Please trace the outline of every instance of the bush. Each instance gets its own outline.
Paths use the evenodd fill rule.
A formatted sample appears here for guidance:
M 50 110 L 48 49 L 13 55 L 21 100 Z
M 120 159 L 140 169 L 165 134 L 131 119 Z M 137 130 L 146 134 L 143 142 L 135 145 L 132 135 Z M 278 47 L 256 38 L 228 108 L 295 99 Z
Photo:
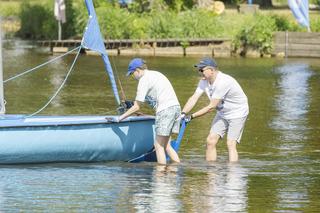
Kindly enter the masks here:
M 274 14 L 270 16 L 275 20 L 276 28 L 277 26 L 277 31 L 302 31 L 303 29 L 298 25 L 294 19 L 291 19 L 286 16 L 282 15 L 281 15 Z M 292 21 L 293 20 L 295 21 Z
M 58 23 L 54 17 L 53 8 L 53 3 L 50 1 L 45 2 L 42 4 L 31 4 L 27 1 L 24 1 L 21 6 L 20 21 L 21 19 L 21 27 L 17 34 L 20 37 L 26 39 L 35 39 L 39 40 L 44 39 L 57 39 L 58 35 Z M 67 22 L 64 24 L 62 24 L 62 38 L 67 38 L 75 34 L 75 29 L 74 18 L 75 14 L 72 8 L 72 1 L 68 0 L 70 1 L 66 1 L 66 16 Z
M 320 19 L 311 19 L 310 22 L 310 24 L 312 32 L 320 32 Z
M 104 37 L 110 39 L 130 39 L 143 38 L 147 38 L 147 26 L 148 18 L 141 17 L 134 13 L 129 13 L 127 10 L 116 7 L 106 6 L 108 7 L 101 7 L 96 10 L 99 21 L 101 31 Z
M 277 29 L 276 23 L 275 19 L 270 16 L 268 16 L 256 15 L 256 16 L 252 23 L 248 23 L 250 24 L 243 27 L 243 28 L 237 36 L 236 39 L 237 41 L 235 42 L 238 48 L 241 47 L 243 48 L 244 52 L 250 47 L 259 50 L 261 54 L 270 54 L 272 49 L 273 37 L 273 33 L 278 30 Z
M 50 19 L 50 11 L 45 10 L 45 8 L 39 5 L 31 5 L 25 1 L 24 2 L 21 7 L 20 19 L 21 21 L 21 28 L 18 32 L 18 35 L 23 38 L 28 39 L 53 39 L 56 34 L 58 34 L 54 30 L 54 26 L 55 24 L 53 19 Z

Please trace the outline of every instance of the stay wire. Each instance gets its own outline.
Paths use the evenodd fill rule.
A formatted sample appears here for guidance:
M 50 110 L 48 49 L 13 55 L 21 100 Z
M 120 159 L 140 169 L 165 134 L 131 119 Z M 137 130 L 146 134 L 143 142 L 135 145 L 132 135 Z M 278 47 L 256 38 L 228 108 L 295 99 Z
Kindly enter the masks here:
M 31 72 L 42 67 L 59 59 L 65 56 L 78 49 L 82 50 L 80 45 L 79 47 L 77 47 L 67 52 L 66 53 L 52 59 L 35 67 L 21 73 L 7 79 L 2 82 L 5 83 L 15 79 Z
M 61 90 L 65 84 L 68 78 L 73 70 L 75 63 L 77 60 L 81 51 L 81 46 L 77 48 L 79 49 L 75 58 L 65 78 L 58 89 L 46 104 L 41 108 L 37 111 L 31 114 L 26 116 L 26 118 L 31 117 L 39 113 L 45 109 L 52 101 L 58 94 Z

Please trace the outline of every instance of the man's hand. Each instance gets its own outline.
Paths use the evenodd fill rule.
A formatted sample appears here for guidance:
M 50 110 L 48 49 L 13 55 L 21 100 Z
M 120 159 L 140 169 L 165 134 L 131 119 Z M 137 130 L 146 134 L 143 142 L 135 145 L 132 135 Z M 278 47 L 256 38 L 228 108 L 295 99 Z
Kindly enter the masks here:
M 185 119 L 186 115 L 186 113 L 185 112 L 181 112 L 180 116 L 176 119 L 176 121 L 180 120 Z
M 134 101 L 129 100 L 125 100 L 124 103 L 126 110 L 127 110 L 133 106 L 134 105 Z
M 184 119 L 186 123 L 189 123 L 193 118 L 193 116 L 191 115 L 186 115 Z
M 134 102 L 130 100 L 124 100 L 123 102 L 122 100 L 118 108 L 117 109 L 118 114 L 121 115 L 123 114 L 134 105 Z
M 109 122 L 115 123 L 119 123 L 120 122 L 119 118 L 121 117 L 106 117 L 105 119 Z

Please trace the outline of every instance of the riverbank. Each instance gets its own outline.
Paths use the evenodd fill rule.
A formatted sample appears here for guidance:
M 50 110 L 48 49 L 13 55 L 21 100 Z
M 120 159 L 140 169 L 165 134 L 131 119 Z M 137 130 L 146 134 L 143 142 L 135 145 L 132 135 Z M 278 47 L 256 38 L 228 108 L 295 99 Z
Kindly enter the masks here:
M 116 47 L 111 48 L 107 47 L 112 53 L 120 55 L 148 55 L 152 56 L 169 55 L 177 56 L 180 55 L 212 55 L 216 57 L 244 56 L 251 57 L 269 57 L 274 55 L 274 47 L 277 46 L 274 42 L 274 34 L 279 31 L 298 32 L 306 32 L 306 30 L 298 25 L 289 9 L 279 9 L 275 8 L 269 9 L 259 9 L 255 8 L 254 12 L 243 13 L 235 7 L 227 8 L 220 15 L 216 14 L 212 11 L 196 8 L 178 11 L 162 9 L 158 11 L 152 10 L 144 12 L 139 12 L 131 8 L 120 8 L 114 5 L 108 4 L 96 4 L 102 36 L 108 41 L 123 40 L 133 40 L 131 47 Z M 57 36 L 57 24 L 53 16 L 52 5 L 42 4 L 26 4 L 21 12 L 20 16 L 25 17 L 20 24 L 21 27 L 15 35 L 23 39 L 44 40 L 50 40 L 54 43 Z M 82 37 L 82 33 L 86 23 L 87 15 L 86 11 L 82 4 L 76 5 L 69 2 L 69 9 L 72 15 L 68 19 L 66 23 L 62 27 L 63 42 L 69 42 Z M 228 38 L 229 42 L 223 45 L 216 45 L 214 42 L 206 45 L 193 45 L 184 41 L 192 39 L 209 39 L 214 40 Z M 150 44 L 144 44 L 149 40 L 173 40 L 180 37 L 179 45 L 169 47 Z M 313 32 L 320 32 L 320 16 L 318 12 L 310 11 L 311 28 Z M 58 45 L 50 46 L 50 48 L 56 52 L 67 51 L 64 45 Z
M 184 40 L 180 39 L 142 40 L 108 40 L 104 42 L 109 55 L 134 56 L 169 56 L 173 57 L 180 56 L 211 56 L 217 58 L 223 58 L 243 56 L 252 58 L 267 57 L 267 58 L 272 57 L 320 57 L 320 33 L 287 32 L 277 32 L 272 36 L 274 37 L 272 46 L 273 46 L 271 54 L 262 54 L 258 49 L 250 48 L 250 47 L 237 52 L 232 43 L 231 39 L 190 39 Z M 39 41 L 38 44 L 43 47 L 49 47 L 52 53 L 65 53 L 76 47 L 81 45 L 81 40 L 64 40 L 60 41 L 54 40 L 50 41 Z M 84 50 L 81 52 L 91 55 L 98 55 L 98 53 L 88 50 Z

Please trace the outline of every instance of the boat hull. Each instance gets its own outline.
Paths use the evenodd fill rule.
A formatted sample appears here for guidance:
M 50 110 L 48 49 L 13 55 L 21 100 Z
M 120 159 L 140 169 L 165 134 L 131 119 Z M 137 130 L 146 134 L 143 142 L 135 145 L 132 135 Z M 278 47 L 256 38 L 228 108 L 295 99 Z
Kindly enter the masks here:
M 0 164 L 42 163 L 63 162 L 88 162 L 111 161 L 129 161 L 142 155 L 153 149 L 155 135 L 154 130 L 154 118 L 151 116 L 131 117 L 123 122 L 118 123 L 111 121 L 116 117 L 112 116 L 62 116 L 54 117 L 50 116 L 46 117 L 19 118 L 19 116 L 13 116 L 0 119 Z

